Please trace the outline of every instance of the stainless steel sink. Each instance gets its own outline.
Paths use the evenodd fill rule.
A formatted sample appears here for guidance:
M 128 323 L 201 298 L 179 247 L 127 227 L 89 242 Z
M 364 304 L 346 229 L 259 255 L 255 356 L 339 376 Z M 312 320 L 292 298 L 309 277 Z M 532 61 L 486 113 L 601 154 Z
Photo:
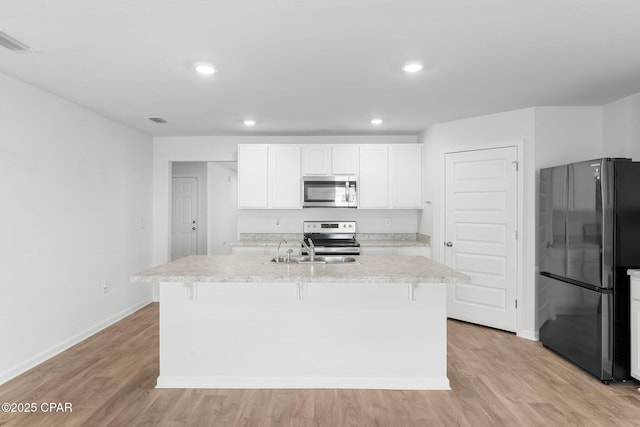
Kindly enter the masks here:
M 315 256 L 316 260 L 320 259 L 329 264 L 355 263 L 358 259 L 352 256 L 330 255 L 332 256 Z
M 327 256 L 317 255 L 313 261 L 311 260 L 309 256 L 290 256 L 288 260 L 286 256 L 274 257 L 268 262 L 275 263 L 288 263 L 307 264 L 339 264 L 352 263 L 357 262 L 357 258 L 350 256 L 335 255 Z

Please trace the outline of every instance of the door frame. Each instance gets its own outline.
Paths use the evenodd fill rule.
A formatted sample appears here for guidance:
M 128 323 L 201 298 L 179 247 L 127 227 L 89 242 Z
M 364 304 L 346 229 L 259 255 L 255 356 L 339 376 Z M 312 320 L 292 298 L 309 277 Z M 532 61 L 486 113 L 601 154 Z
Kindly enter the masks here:
M 525 178 L 524 145 L 523 140 L 512 141 L 499 143 L 492 143 L 446 148 L 441 151 L 440 160 L 440 193 L 439 226 L 438 228 L 440 241 L 432 242 L 438 246 L 438 257 L 437 261 L 443 263 L 444 259 L 444 253 L 439 245 L 444 245 L 444 238 L 446 230 L 446 221 L 444 221 L 446 214 L 446 155 L 456 153 L 513 147 L 517 148 L 518 173 L 517 176 L 517 204 L 516 225 L 518 236 L 516 243 L 516 283 L 515 296 L 518 303 L 516 310 L 516 318 L 515 333 L 519 334 L 522 329 L 524 318 L 525 304 L 522 299 L 525 294 L 523 287 L 524 283 L 524 185 Z M 528 304 L 533 307 L 536 305 Z

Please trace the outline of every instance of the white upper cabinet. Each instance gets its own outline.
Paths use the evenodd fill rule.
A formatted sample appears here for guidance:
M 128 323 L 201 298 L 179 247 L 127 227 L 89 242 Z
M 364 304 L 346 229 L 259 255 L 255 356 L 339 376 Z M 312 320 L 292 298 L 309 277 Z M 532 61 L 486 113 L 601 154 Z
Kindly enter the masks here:
M 302 175 L 358 175 L 359 153 L 357 145 L 337 145 L 315 144 L 302 145 Z
M 359 147 L 356 145 L 333 145 L 331 150 L 332 156 L 331 155 L 332 165 L 332 174 L 337 175 L 358 175 L 359 169 Z
M 391 208 L 398 209 L 422 209 L 422 146 L 419 144 L 399 144 L 397 145 L 390 145 L 390 151 L 389 155 L 390 161 L 390 180 Z
M 363 144 L 351 145 L 329 144 L 239 144 L 238 149 L 238 207 L 242 209 L 298 209 L 302 207 L 302 175 L 355 175 L 358 179 L 358 207 L 362 209 L 422 209 L 422 146 L 418 144 Z
M 322 144 L 307 144 L 302 146 L 302 175 L 327 175 L 331 174 L 331 146 Z
M 385 209 L 389 208 L 389 170 L 388 144 L 366 144 L 359 147 L 359 175 L 358 186 L 359 208 L 368 209 Z
M 269 184 L 268 163 L 268 144 L 238 145 L 238 207 L 253 209 L 267 208 L 268 204 L 268 188 Z
M 300 146 L 288 144 L 279 145 L 269 144 L 239 144 L 238 149 L 238 207 L 242 209 L 265 209 L 269 208 L 286 209 L 296 209 L 301 208 L 301 183 Z
M 359 201 L 359 208 L 372 209 L 422 209 L 422 146 L 418 144 L 396 144 L 384 145 L 361 145 L 360 150 Z
M 269 145 L 269 151 L 268 155 L 269 163 L 269 186 L 268 207 L 280 209 L 297 209 L 302 207 L 301 202 L 301 180 L 300 149 L 300 145 L 287 145 Z

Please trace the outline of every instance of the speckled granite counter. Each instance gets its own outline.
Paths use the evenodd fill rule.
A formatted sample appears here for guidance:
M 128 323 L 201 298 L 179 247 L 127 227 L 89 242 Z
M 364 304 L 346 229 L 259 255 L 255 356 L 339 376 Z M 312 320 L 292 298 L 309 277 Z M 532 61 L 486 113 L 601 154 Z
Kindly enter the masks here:
M 429 242 L 424 241 L 410 240 L 359 240 L 361 247 L 407 247 L 426 246 L 430 246 Z
M 423 246 L 430 246 L 430 240 L 429 236 L 412 233 L 361 233 L 357 235 L 358 242 L 364 247 L 400 247 Z M 287 244 L 281 243 L 286 246 L 298 245 L 300 240 L 302 240 L 302 234 L 283 234 L 279 235 L 266 233 L 262 234 L 257 233 L 255 234 L 242 234 L 240 240 L 230 243 L 230 247 L 276 247 L 280 244 L 282 240 L 287 240 Z
M 180 259 L 168 264 L 155 267 L 132 276 L 131 281 L 194 282 L 313 282 L 368 283 L 436 283 L 462 282 L 469 281 L 468 277 L 434 261 L 421 257 L 412 257 L 364 256 L 358 257 L 358 262 L 346 264 L 297 264 L 269 263 L 270 256 L 219 255 L 221 256 L 192 256 Z

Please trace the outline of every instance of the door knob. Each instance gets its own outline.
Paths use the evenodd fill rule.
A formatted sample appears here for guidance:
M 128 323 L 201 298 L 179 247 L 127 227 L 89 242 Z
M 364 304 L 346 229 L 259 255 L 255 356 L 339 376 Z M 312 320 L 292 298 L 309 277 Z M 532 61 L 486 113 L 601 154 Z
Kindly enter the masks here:
M 196 229 L 196 227 L 192 227 L 192 230 L 195 231 Z
M 453 245 L 453 242 L 449 241 L 447 241 L 446 243 L 445 241 L 445 246 L 450 247 L 454 246 Z

